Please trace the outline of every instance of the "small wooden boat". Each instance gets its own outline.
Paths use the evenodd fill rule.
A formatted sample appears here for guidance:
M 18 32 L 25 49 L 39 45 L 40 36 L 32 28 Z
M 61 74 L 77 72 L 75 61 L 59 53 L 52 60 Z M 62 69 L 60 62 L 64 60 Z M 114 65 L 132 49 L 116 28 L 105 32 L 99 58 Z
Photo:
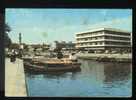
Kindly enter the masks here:
M 24 62 L 25 71 L 33 71 L 46 72 L 50 72 L 65 71 L 80 71 L 81 70 L 80 67 L 81 63 L 74 62 L 68 63 L 60 62 L 62 63 L 58 62 L 45 62 L 47 63 L 40 62 L 36 61 L 38 62 Z

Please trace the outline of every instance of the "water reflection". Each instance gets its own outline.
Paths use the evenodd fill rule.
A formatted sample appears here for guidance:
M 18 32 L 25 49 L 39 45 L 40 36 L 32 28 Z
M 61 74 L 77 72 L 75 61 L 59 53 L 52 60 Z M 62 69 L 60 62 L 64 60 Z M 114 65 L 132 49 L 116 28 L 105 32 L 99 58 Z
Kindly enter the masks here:
M 106 62 L 107 63 L 103 62 L 99 62 L 87 60 L 79 60 L 83 65 L 82 67 L 81 65 L 82 71 L 82 72 L 84 75 L 88 74 L 94 77 L 96 77 L 94 78 L 98 81 L 104 82 L 108 82 L 111 83 L 115 81 L 119 81 L 128 80 L 130 78 L 131 74 L 132 65 L 129 63 L 119 63 L 113 62 L 115 63 L 108 62 L 110 63 Z
M 112 96 L 131 96 L 132 92 L 132 87 L 131 89 L 132 84 L 131 69 L 131 64 L 129 63 L 105 63 L 88 60 L 80 60 L 78 61 L 82 63 L 81 68 L 81 72 L 60 72 L 54 73 L 34 74 L 26 74 L 27 82 L 27 84 L 29 88 L 30 96 L 67 96 L 65 97 L 72 96 L 92 96 Z M 56 91 L 57 89 L 57 93 Z
M 114 63 L 112 64 L 104 63 L 104 68 L 105 80 L 103 81 L 107 82 L 111 82 L 118 81 L 128 80 L 129 76 L 131 72 L 131 66 L 130 68 L 131 64 L 121 63 Z

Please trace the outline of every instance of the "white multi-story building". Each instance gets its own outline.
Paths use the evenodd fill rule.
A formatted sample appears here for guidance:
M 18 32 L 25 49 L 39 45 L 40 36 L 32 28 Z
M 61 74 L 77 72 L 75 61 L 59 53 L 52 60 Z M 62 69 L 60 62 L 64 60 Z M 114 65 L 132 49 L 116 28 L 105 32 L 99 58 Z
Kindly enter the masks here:
M 118 29 L 110 28 L 98 28 L 100 29 L 96 29 L 88 31 L 76 33 L 76 48 L 82 49 L 80 48 L 82 48 L 90 50 L 96 50 L 94 51 L 100 50 L 104 50 L 102 51 L 109 50 L 130 50 L 131 44 L 131 33 L 129 32 Z

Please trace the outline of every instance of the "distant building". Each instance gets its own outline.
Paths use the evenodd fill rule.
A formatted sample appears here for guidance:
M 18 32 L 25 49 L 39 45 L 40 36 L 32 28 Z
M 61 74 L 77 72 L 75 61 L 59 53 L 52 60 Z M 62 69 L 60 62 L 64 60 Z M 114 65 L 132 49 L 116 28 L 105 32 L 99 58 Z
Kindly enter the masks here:
M 30 45 L 28 45 L 28 50 L 29 52 L 33 52 L 34 50 L 34 48 Z
M 73 50 L 75 49 L 75 43 L 74 43 L 70 41 L 71 42 L 68 42 L 66 43 L 64 48 L 70 50 L 68 49 Z
M 74 50 L 75 49 L 75 45 L 77 45 L 71 41 L 69 42 L 62 41 L 62 42 L 55 41 L 56 45 L 55 47 L 58 48 L 62 48 L 64 50 Z
M 76 33 L 76 48 L 80 49 L 84 49 L 98 51 L 111 51 L 118 50 L 116 51 L 121 50 L 130 50 L 131 46 L 131 33 L 129 32 L 117 29 L 109 28 L 101 28 L 92 30 L 89 31 Z
M 45 44 L 32 44 L 28 46 L 30 51 L 35 50 L 33 49 L 40 51 L 44 50 L 42 51 L 46 50 L 49 50 L 50 46 L 51 45 Z

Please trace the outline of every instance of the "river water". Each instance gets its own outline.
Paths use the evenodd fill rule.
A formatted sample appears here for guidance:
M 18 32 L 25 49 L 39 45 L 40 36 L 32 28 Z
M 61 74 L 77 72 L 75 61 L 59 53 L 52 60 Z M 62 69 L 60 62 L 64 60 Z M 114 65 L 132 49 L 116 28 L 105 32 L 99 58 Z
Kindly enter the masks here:
M 28 91 L 28 95 L 34 97 L 36 96 L 41 97 L 128 97 L 132 96 L 132 64 L 128 63 L 112 63 L 108 62 L 104 63 L 105 62 L 99 62 L 88 60 L 81 60 L 77 60 L 82 63 L 81 68 L 81 72 L 72 72 L 58 73 L 38 74 L 34 74 L 26 73 L 26 80 Z

